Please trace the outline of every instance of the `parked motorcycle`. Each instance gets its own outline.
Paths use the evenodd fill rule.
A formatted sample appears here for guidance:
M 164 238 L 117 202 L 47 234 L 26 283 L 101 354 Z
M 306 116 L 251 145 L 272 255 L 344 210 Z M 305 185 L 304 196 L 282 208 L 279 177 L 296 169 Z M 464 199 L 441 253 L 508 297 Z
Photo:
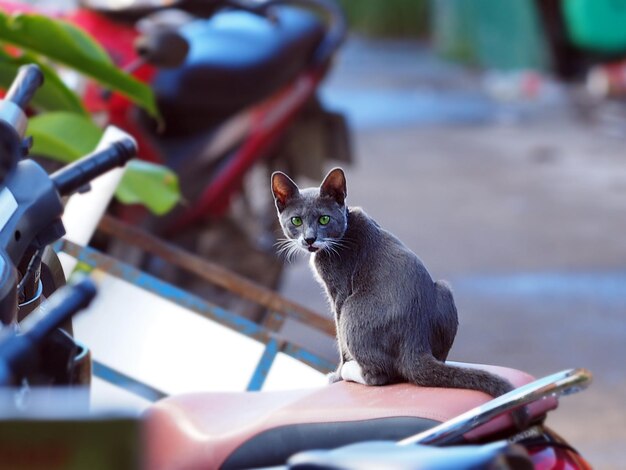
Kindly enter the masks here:
M 0 320 L 5 336 L 25 322 L 30 322 L 30 316 L 41 303 L 65 284 L 65 277 L 57 256 L 50 246 L 66 233 L 60 218 L 63 212 L 62 199 L 85 187 L 91 180 L 115 167 L 122 166 L 136 154 L 136 145 L 130 137 L 113 142 L 81 160 L 62 169 L 50 176 L 34 161 L 21 158 L 28 155 L 30 140 L 24 136 L 28 122 L 24 109 L 43 80 L 42 72 L 34 65 L 22 67 L 13 85 L 7 92 L 5 99 L 0 101 L 0 139 L 2 146 L 0 157 L 4 171 L 0 176 L 0 269 L 2 273 L 0 291 Z M 59 320 L 48 325 L 48 333 L 36 336 L 41 343 L 28 361 L 17 361 L 17 364 L 28 369 L 31 384 L 60 385 L 87 384 L 90 380 L 90 359 L 88 350 L 73 339 L 71 323 Z M 23 344 L 14 351 L 20 352 Z
M 330 0 L 274 0 L 258 3 L 218 0 L 206 2 L 191 0 L 149 4 L 139 3 L 116 8 L 105 2 L 85 0 L 77 10 L 62 13 L 61 17 L 86 30 L 107 50 L 118 65 L 129 70 L 153 87 L 162 121 L 156 121 L 121 96 L 109 93 L 92 84 L 85 89 L 84 101 L 90 112 L 106 115 L 108 122 L 128 131 L 138 142 L 142 159 L 166 164 L 178 173 L 185 204 L 165 217 L 147 219 L 134 209 L 118 208 L 118 215 L 142 224 L 152 232 L 270 287 L 276 287 L 283 262 L 275 256 L 276 228 L 272 202 L 265 187 L 269 174 L 278 167 L 293 174 L 319 180 L 329 157 L 345 162 L 350 160 L 348 132 L 343 116 L 325 109 L 318 96 L 319 89 L 345 36 L 346 24 L 341 10 Z M 182 282 L 186 288 L 194 287 L 154 259 L 144 266 L 171 281 Z M 2 1 L 0 7 L 6 11 L 22 11 L 25 6 Z M 197 292 L 208 294 L 206 288 Z

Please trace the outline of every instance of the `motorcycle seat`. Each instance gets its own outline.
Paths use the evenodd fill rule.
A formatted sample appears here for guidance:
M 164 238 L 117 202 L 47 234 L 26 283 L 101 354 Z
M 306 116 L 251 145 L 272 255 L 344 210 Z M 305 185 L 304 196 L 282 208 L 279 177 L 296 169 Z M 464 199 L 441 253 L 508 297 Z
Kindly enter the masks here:
M 169 397 L 150 406 L 146 413 L 146 420 L 148 443 L 148 468 L 246 468 L 283 464 L 288 457 L 303 450 L 333 448 L 364 440 L 399 440 L 437 425 L 490 400 L 486 393 L 469 390 L 421 387 L 410 384 L 397 384 L 380 387 L 367 386 L 343 381 L 322 388 L 271 392 L 198 393 Z M 508 416 L 501 416 L 463 436 L 468 442 L 513 429 L 513 420 Z M 479 367 L 506 378 L 518 388 L 534 380 L 530 375 L 514 369 L 492 366 L 462 365 L 469 367 Z M 550 398 L 533 403 L 529 407 L 532 421 L 537 421 L 557 405 L 556 399 Z
M 172 69 L 160 69 L 152 85 L 166 126 L 165 133 L 172 135 L 186 135 L 204 130 L 223 121 L 228 117 L 252 104 L 267 98 L 294 79 L 309 64 L 324 36 L 324 26 L 315 15 L 307 11 L 291 7 L 275 7 L 276 22 L 242 11 L 226 11 L 217 13 L 210 19 L 195 20 L 181 28 L 181 33 L 188 42 L 190 47 L 186 60 L 182 66 Z

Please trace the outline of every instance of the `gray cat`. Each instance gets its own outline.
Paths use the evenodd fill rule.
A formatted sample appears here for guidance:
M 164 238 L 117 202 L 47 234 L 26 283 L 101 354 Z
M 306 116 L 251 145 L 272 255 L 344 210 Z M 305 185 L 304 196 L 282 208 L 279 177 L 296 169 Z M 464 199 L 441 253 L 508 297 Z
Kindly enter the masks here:
M 345 205 L 347 193 L 345 176 L 341 168 L 335 168 L 327 175 L 319 188 L 300 189 L 286 174 L 275 171 L 271 179 L 273 193 L 281 225 L 290 246 L 312 253 L 311 260 L 315 273 L 324 286 L 335 315 L 340 361 L 338 369 L 329 376 L 331 382 L 343 379 L 376 386 L 406 381 L 423 386 L 472 389 L 485 392 L 495 397 L 512 390 L 512 385 L 504 379 L 484 371 L 451 366 L 445 362 L 457 331 L 457 312 L 451 291 L 446 282 L 434 282 L 420 259 L 398 239 L 380 226 L 360 208 Z

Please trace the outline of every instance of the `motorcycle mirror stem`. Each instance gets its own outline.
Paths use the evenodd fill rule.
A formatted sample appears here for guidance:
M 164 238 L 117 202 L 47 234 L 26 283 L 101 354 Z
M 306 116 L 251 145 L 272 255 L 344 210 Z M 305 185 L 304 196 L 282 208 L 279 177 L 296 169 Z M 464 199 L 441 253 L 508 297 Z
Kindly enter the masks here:
M 131 73 L 146 63 L 153 65 L 160 68 L 176 68 L 183 64 L 186 58 L 190 48 L 189 44 L 185 38 L 176 30 L 171 28 L 154 28 L 153 30 L 138 37 L 134 44 L 134 48 L 139 56 L 137 60 L 125 67 L 125 71 Z
M 24 110 L 39 87 L 43 84 L 44 78 L 43 74 L 37 65 L 29 64 L 20 67 L 17 75 L 7 92 L 5 98 L 0 101 L 0 150 L 0 183 L 4 181 L 7 175 L 12 172 L 20 159 L 27 154 L 33 142 L 29 139 L 23 140 L 28 122 Z

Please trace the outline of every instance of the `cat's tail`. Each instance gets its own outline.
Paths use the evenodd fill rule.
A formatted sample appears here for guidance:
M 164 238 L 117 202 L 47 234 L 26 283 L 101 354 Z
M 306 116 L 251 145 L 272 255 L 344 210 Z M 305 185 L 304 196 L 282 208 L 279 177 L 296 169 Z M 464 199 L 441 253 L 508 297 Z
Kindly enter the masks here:
M 478 369 L 460 367 L 447 364 L 436 359 L 432 356 L 428 354 L 422 354 L 419 359 L 418 364 L 410 368 L 410 370 L 403 371 L 407 380 L 417 385 L 423 386 L 434 387 L 468 389 L 485 392 L 493 397 L 499 396 L 510 391 L 515 387 L 507 380 L 486 371 Z
M 514 389 L 513 385 L 507 380 L 484 370 L 460 367 L 447 364 L 436 359 L 430 355 L 425 354 L 420 356 L 418 366 L 407 372 L 405 377 L 411 382 L 423 386 L 449 388 L 470 389 L 484 392 L 495 398 Z M 530 422 L 530 414 L 528 408 L 525 406 L 512 411 L 511 415 L 516 426 L 520 430 L 526 429 Z

